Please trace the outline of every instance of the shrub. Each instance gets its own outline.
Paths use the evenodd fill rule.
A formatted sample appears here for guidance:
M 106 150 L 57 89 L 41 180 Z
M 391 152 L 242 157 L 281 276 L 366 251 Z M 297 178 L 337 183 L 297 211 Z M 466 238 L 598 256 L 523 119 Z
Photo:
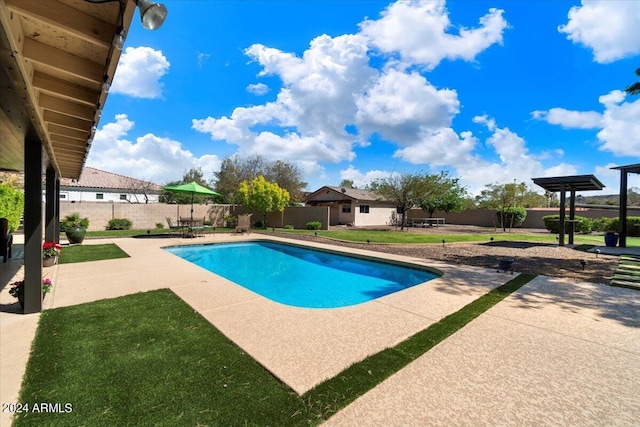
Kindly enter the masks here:
M 640 236 L 640 217 L 636 216 L 628 216 L 627 219 L 627 235 L 636 237 Z M 620 221 L 618 217 L 613 218 L 602 218 L 598 221 L 603 221 L 603 228 L 598 231 L 611 232 L 620 232 Z
M 132 221 L 128 219 L 124 218 L 120 219 L 121 218 L 115 218 L 110 220 L 107 227 L 105 228 L 108 230 L 127 230 L 131 229 L 132 225 Z
M 307 229 L 312 230 L 318 230 L 322 228 L 322 223 L 319 221 L 309 221 L 311 222 L 307 222 L 306 227 L 307 225 Z
M 627 217 L 627 224 L 628 236 L 631 236 L 640 237 L 640 218 L 639 216 L 636 216 L 632 217 Z
M 9 226 L 11 232 L 15 231 L 18 227 L 20 223 L 20 219 L 24 208 L 24 194 L 20 191 L 7 184 L 0 184 L 0 217 L 7 218 Z
M 260 220 L 254 222 L 254 228 L 264 228 L 266 227 L 264 221 Z
M 288 224 L 284 226 L 284 229 L 289 230 L 293 230 L 294 228 L 294 226 L 289 224 Z
M 87 229 L 89 225 L 89 221 L 88 218 L 80 218 L 79 213 L 75 212 L 77 213 L 72 213 L 64 217 L 60 224 L 60 231 L 64 232 L 70 229 L 80 228 Z
M 500 225 L 504 227 L 508 227 L 512 226 L 516 227 L 522 225 L 522 224 L 526 218 L 527 212 L 525 208 L 517 207 L 512 207 L 502 210 L 497 210 L 496 213 L 498 219 L 504 221 L 504 223 Z
M 164 224 L 159 222 L 160 223 L 156 223 L 155 226 L 156 229 L 164 229 Z
M 589 218 L 580 216 L 575 216 L 576 223 L 575 224 L 575 232 L 586 234 L 590 233 L 593 227 L 594 221 Z M 548 215 L 543 217 L 543 221 L 546 229 L 555 234 L 559 233 L 559 217 L 561 217 L 557 214 L 555 215 Z M 565 223 L 565 232 L 568 232 L 569 230 L 570 223 Z M 568 216 L 564 218 L 568 220 Z

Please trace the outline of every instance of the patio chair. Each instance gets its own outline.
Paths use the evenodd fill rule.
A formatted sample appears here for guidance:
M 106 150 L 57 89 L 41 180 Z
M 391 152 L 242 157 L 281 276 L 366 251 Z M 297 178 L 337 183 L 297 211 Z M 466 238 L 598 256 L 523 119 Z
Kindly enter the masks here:
M 250 233 L 251 231 L 251 215 L 253 214 L 242 214 L 244 215 L 239 215 L 237 218 L 237 224 L 235 230 L 236 233 L 243 233 L 245 232 Z
M 194 237 L 204 237 L 204 225 L 205 217 L 203 217 L 202 220 L 198 219 L 194 219 L 190 227 L 190 231 L 191 231 Z
M 11 258 L 12 249 L 13 237 L 11 233 L 9 233 L 8 218 L 0 218 L 0 254 L 3 258 L 3 263 L 6 263 L 8 258 Z
M 178 233 L 182 234 L 182 227 L 178 225 L 174 225 L 172 220 L 170 217 L 166 217 L 166 221 L 167 221 L 169 227 L 170 233 Z

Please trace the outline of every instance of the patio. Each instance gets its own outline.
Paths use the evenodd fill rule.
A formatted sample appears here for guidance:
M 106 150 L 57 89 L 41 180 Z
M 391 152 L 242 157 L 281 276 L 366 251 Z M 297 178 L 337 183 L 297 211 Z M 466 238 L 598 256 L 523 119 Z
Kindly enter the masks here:
M 356 418 L 364 424 L 407 424 L 422 420 L 431 424 L 510 423 L 519 418 L 524 424 L 540 420 L 559 423 L 625 423 L 640 416 L 640 406 L 635 398 L 640 389 L 640 292 L 541 276 L 367 394 L 328 421 L 335 425 L 352 424 Z M 169 288 L 299 394 L 357 361 L 404 339 L 514 277 L 475 267 L 455 266 L 440 262 L 421 262 L 444 272 L 444 277 L 363 305 L 331 310 L 312 310 L 279 305 L 162 250 L 163 245 L 192 243 L 180 239 L 122 239 L 90 241 L 86 244 L 115 242 L 132 258 L 62 265 L 50 269 L 55 286 L 45 300 L 44 308 L 55 308 L 159 288 Z M 4 289 L 0 295 L 3 311 L 0 315 L 2 359 L 1 401 L 15 403 L 39 314 L 21 315 L 5 312 L 12 300 Z M 247 236 L 207 235 L 205 242 L 259 238 L 257 234 Z M 17 270 L 21 261 L 14 258 L 0 273 Z M 358 249 L 359 253 L 374 256 L 381 255 Z M 3 426 L 11 414 L 2 413 Z M 415 262 L 402 256 L 389 256 L 401 260 Z M 464 406 L 475 408 L 473 414 Z

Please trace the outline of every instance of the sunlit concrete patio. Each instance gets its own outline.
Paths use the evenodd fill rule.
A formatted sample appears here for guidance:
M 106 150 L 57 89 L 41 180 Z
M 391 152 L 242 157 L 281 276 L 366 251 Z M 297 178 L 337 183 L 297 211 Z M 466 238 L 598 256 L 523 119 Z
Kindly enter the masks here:
M 593 422 L 593 416 L 605 423 L 622 424 L 640 417 L 640 405 L 633 399 L 640 391 L 640 292 L 541 276 L 336 415 L 329 423 L 337 425 L 367 424 L 371 425 L 442 424 L 537 424 L 543 422 L 578 424 Z M 132 258 L 62 265 L 45 270 L 55 283 L 52 293 L 45 298 L 45 308 L 55 308 L 168 287 L 297 393 L 303 393 L 357 361 L 405 339 L 514 277 L 491 270 L 388 255 L 400 261 L 416 262 L 443 271 L 443 277 L 365 304 L 337 309 L 306 309 L 278 304 L 162 250 L 167 245 L 258 239 L 262 236 L 256 233 L 248 236 L 217 235 L 199 239 L 113 239 L 87 240 L 85 244 L 116 243 Z M 19 388 L 39 316 L 10 313 L 16 305 L 5 289 L 0 294 L 0 318 L 2 357 L 2 382 L 0 392 L 2 402 L 17 402 Z M 382 254 L 359 250 L 349 250 L 378 258 Z M 15 266 L 0 270 L 20 275 Z M 2 414 L 4 426 L 9 414 Z

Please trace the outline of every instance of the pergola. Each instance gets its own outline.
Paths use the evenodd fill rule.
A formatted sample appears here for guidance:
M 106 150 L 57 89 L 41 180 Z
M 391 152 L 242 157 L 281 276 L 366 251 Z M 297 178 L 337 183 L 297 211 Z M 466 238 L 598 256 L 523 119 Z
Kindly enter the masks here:
M 621 177 L 620 182 L 620 191 L 619 214 L 620 226 L 619 247 L 626 247 L 626 239 L 628 232 L 627 216 L 628 196 L 628 186 L 627 179 L 629 173 L 633 173 L 640 174 L 640 164 L 629 165 L 616 167 L 610 169 L 620 170 Z
M 585 191 L 602 190 L 605 186 L 593 175 L 577 175 L 575 176 L 549 177 L 537 178 L 533 178 L 534 183 L 549 192 L 560 192 L 559 222 L 559 245 L 564 247 L 565 241 L 564 241 L 566 226 L 566 221 L 571 223 L 569 235 L 569 244 L 573 244 L 575 216 L 575 195 L 576 191 Z M 570 200 L 569 221 L 566 220 L 566 192 L 570 190 Z
M 25 314 L 41 311 L 42 242 L 43 232 L 47 241 L 59 241 L 59 189 L 60 177 L 77 179 L 82 171 L 121 52 L 123 37 L 128 31 L 136 6 L 136 0 L 119 0 L 97 3 L 81 0 L 0 0 L 0 128 L 0 170 L 24 172 L 24 218 Z M 42 185 L 43 167 L 46 172 L 44 216 L 42 205 Z

